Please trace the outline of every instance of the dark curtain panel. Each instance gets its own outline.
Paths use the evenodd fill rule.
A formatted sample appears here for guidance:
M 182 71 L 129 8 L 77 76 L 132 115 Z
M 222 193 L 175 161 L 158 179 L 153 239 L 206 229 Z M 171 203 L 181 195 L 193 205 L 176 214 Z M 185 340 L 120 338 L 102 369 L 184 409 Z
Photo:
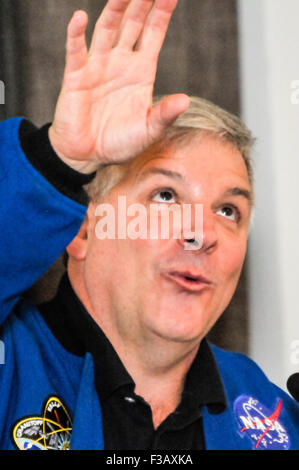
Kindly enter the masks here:
M 6 104 L 0 106 L 0 119 L 20 115 L 25 116 L 38 125 L 51 121 L 63 73 L 66 26 L 75 9 L 85 9 L 89 15 L 89 38 L 97 17 L 105 4 L 105 0 L 0 0 L 0 79 L 5 82 Z M 155 93 L 159 94 L 177 92 L 184 92 L 206 98 L 234 113 L 239 113 L 238 39 L 236 0 L 180 0 L 172 22 L 160 58 Z M 246 270 L 244 270 L 238 289 L 231 304 L 210 334 L 210 339 L 222 347 L 243 352 L 247 352 L 247 317 Z M 58 261 L 50 271 L 31 291 L 31 295 L 39 300 L 53 296 L 62 268 L 61 261 Z

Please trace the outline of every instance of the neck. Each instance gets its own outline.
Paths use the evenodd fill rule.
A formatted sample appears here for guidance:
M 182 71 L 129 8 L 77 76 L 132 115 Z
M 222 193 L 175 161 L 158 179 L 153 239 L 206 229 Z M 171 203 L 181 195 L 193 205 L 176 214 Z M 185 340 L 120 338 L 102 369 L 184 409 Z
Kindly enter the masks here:
M 176 409 L 180 401 L 185 382 L 186 376 L 197 353 L 199 345 L 191 349 L 179 348 L 177 344 L 173 344 L 169 341 L 154 338 L 150 341 L 138 345 L 124 341 L 119 338 L 113 340 L 101 324 L 100 325 L 109 339 L 117 352 L 122 362 L 136 384 L 135 393 L 143 398 L 151 407 L 154 427 L 157 428 L 165 419 L 170 414 Z
M 101 302 L 101 312 L 97 312 L 90 301 L 83 284 L 78 282 L 69 275 L 72 286 L 78 297 L 94 320 L 101 328 L 113 346 L 126 369 L 136 383 L 135 393 L 143 398 L 151 407 L 154 427 L 157 428 L 162 421 L 177 408 L 181 398 L 186 376 L 199 348 L 199 344 L 175 342 L 150 333 L 145 336 L 141 334 L 125 334 L 112 324 L 110 320 L 112 315 L 107 304 L 105 309 L 105 302 Z
M 169 345 L 160 346 L 160 352 L 157 343 L 149 348 L 148 352 L 150 356 L 150 360 L 146 361 L 145 355 L 145 351 L 138 356 L 133 350 L 125 354 L 121 358 L 127 369 L 134 379 L 136 386 L 135 393 L 140 396 L 151 406 L 154 425 L 156 429 L 163 420 L 177 408 L 180 401 L 185 382 L 186 376 L 197 352 L 198 347 L 183 356 L 179 356 Z

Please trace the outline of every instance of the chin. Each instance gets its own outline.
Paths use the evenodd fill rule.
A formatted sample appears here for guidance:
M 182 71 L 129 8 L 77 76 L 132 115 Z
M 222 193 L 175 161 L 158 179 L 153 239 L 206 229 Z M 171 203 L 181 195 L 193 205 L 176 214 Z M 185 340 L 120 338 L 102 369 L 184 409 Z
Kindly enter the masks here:
M 173 321 L 174 319 L 163 324 L 159 324 L 151 325 L 151 331 L 156 336 L 167 341 L 178 343 L 188 343 L 192 342 L 195 343 L 200 341 L 204 335 L 205 329 L 205 325 L 199 325 L 197 321 L 196 325 L 192 322 L 187 322 L 183 323 L 181 318 L 180 321 Z
M 169 341 L 178 342 L 200 342 L 210 328 L 213 323 L 212 319 L 216 321 L 217 317 L 215 310 L 207 299 L 197 297 L 196 300 L 190 295 L 184 297 L 176 295 L 176 296 L 161 297 L 157 303 L 153 302 L 149 302 L 144 310 L 145 315 L 144 320 L 146 328 L 159 337 Z M 149 304 L 151 307 L 149 310 Z
M 156 331 L 156 336 L 163 340 L 167 341 L 169 343 L 184 344 L 188 343 L 189 344 L 191 343 L 196 344 L 200 342 L 203 337 L 204 336 L 199 334 L 194 336 L 194 332 L 190 332 L 189 334 L 185 333 L 184 334 L 180 332 L 170 332 Z

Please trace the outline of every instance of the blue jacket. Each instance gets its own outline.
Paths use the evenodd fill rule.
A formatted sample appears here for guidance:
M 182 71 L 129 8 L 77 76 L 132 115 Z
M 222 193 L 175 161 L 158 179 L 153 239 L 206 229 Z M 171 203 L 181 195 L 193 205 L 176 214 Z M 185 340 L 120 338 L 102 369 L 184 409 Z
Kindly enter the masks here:
M 0 371 L 0 449 L 49 449 L 100 450 L 104 448 L 100 404 L 94 384 L 94 368 L 92 356 L 88 353 L 83 358 L 68 353 L 55 338 L 34 305 L 22 298 L 22 294 L 41 276 L 60 254 L 77 233 L 85 215 L 86 208 L 62 195 L 42 177 L 28 161 L 20 146 L 18 135 L 21 118 L 15 118 L 0 124 L 0 198 L 1 202 L 0 221 L 0 300 L 1 344 Z M 227 352 L 212 346 L 224 386 L 228 405 L 226 411 L 216 414 L 210 414 L 207 408 L 203 407 L 203 420 L 206 449 L 224 450 L 251 449 L 299 449 L 299 407 L 295 401 L 268 380 L 255 363 L 243 355 Z

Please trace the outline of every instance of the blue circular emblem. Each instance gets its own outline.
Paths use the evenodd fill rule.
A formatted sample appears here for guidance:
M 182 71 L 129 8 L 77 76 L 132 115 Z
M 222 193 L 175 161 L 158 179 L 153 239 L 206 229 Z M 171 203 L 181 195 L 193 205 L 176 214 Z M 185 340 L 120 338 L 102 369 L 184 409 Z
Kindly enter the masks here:
M 246 395 L 241 395 L 234 401 L 234 412 L 239 424 L 240 433 L 250 438 L 253 444 L 253 448 L 259 450 L 288 450 L 290 446 L 290 439 L 286 430 L 279 419 L 282 406 L 282 400 L 279 400 L 275 407 L 271 411 L 256 399 Z

